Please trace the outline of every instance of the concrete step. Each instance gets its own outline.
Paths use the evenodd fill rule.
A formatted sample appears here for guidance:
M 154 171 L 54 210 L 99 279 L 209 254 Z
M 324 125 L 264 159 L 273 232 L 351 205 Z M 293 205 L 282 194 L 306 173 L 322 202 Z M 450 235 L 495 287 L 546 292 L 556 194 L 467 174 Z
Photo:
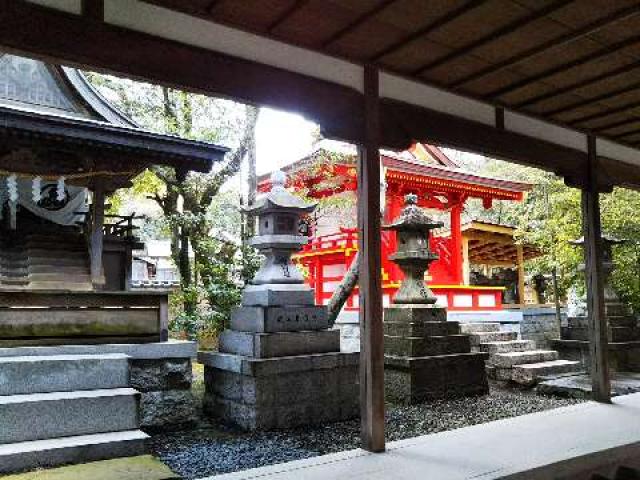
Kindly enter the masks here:
M 40 281 L 30 282 L 29 285 L 30 289 L 35 290 L 58 290 L 81 291 L 86 291 L 93 290 L 92 284 L 89 282 L 78 282 L 80 283 L 63 282 L 51 280 L 52 281 Z
M 130 388 L 44 393 L 4 396 L 0 397 L 0 444 L 11 443 L 108 432 L 134 430 L 139 427 L 138 412 L 139 392 Z
M 502 353 L 519 352 L 535 350 L 536 346 L 534 341 L 530 340 L 510 340 L 508 341 L 499 341 L 487 342 L 479 344 L 479 350 L 490 354 L 491 355 Z
M 518 339 L 518 332 L 479 332 L 469 334 L 471 346 L 474 347 L 478 346 L 483 343 L 496 342 L 513 341 Z
M 534 386 L 542 377 L 563 374 L 580 370 L 580 361 L 556 360 L 537 363 L 518 365 L 513 368 L 511 380 L 519 384 L 527 386 Z
M 549 350 L 532 350 L 532 351 L 501 353 L 493 355 L 489 361 L 491 365 L 501 369 L 508 368 L 512 368 L 517 365 L 543 362 L 556 360 L 560 357 L 557 351 Z
M 475 323 L 460 323 L 461 333 L 468 334 L 472 333 L 495 332 L 500 332 L 500 323 L 480 322 Z
M 68 355 L 46 356 L 21 356 L 0 358 L 0 396 L 58 392 L 66 392 L 82 390 L 93 390 L 129 387 L 129 369 L 128 356 L 121 354 L 103 354 L 101 355 Z
M 140 455 L 145 452 L 145 441 L 149 436 L 138 429 L 118 432 L 103 433 L 24 442 L 0 445 L 0 474 L 23 471 L 72 463 L 84 463 L 99 460 Z

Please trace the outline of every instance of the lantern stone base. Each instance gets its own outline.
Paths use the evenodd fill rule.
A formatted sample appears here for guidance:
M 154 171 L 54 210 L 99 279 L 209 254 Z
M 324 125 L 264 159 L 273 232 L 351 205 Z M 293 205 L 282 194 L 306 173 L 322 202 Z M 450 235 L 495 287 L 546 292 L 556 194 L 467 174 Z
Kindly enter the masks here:
M 461 334 L 459 322 L 446 322 L 446 309 L 432 305 L 416 304 L 396 304 L 385 308 L 384 328 L 385 346 L 385 383 L 387 400 L 396 403 L 413 404 L 431 400 L 484 394 L 488 392 L 488 384 L 484 362 L 488 354 L 471 352 L 469 336 Z
M 392 403 L 413 404 L 439 399 L 481 395 L 488 393 L 488 384 L 485 369 L 485 361 L 488 355 L 481 353 L 464 353 L 462 354 L 444 355 L 414 358 L 391 356 L 385 354 L 385 385 L 386 399 Z
M 607 318 L 608 350 L 608 359 L 609 367 L 612 371 L 623 372 L 640 372 L 640 329 L 636 317 L 631 314 L 627 305 L 617 300 L 610 300 L 605 302 L 605 314 Z M 589 318 L 585 316 L 567 318 L 567 323 L 561 327 L 561 339 L 553 340 L 552 345 L 560 354 L 563 359 L 580 361 L 584 369 L 589 371 L 591 367 L 589 341 Z
M 231 354 L 200 352 L 199 361 L 205 365 L 205 381 L 206 389 L 204 405 L 205 413 L 226 423 L 234 424 L 246 430 L 260 430 L 283 429 L 301 426 L 328 423 L 354 418 L 359 415 L 359 391 L 358 374 L 359 354 L 337 352 L 286 357 L 261 359 Z

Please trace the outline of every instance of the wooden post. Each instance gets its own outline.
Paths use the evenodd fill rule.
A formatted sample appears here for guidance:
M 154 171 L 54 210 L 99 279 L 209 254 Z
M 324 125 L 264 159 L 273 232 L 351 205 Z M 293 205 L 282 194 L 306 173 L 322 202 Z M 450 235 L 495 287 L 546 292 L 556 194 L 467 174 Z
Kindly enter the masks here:
M 518 297 L 518 302 L 521 306 L 525 304 L 525 283 L 524 260 L 524 253 L 522 244 L 517 244 L 516 247 L 517 260 L 516 261 L 517 265 Z
M 589 324 L 589 342 L 591 369 L 592 391 L 592 399 L 604 403 L 611 403 L 608 361 L 608 343 L 607 320 L 605 314 L 602 257 L 603 251 L 602 244 L 598 181 L 598 170 L 595 137 L 590 135 L 588 139 L 588 164 L 587 183 L 582 192 L 582 207 L 584 242 L 584 248 L 587 300 L 587 312 Z
M 90 252 L 91 256 L 90 261 L 91 280 L 94 286 L 104 286 L 105 280 L 103 273 L 103 242 L 104 206 L 105 198 L 104 185 L 102 179 L 97 178 L 94 183 L 92 220 L 90 242 Z
M 451 256 L 452 262 L 451 266 L 454 280 L 457 284 L 463 283 L 463 270 L 462 257 L 463 253 L 462 248 L 462 237 L 461 224 L 462 204 L 456 204 L 451 208 L 450 215 L 450 224 L 452 248 Z
M 164 295 L 160 297 L 159 302 L 158 314 L 160 337 L 160 341 L 164 342 L 168 341 L 169 337 L 169 331 L 168 326 L 169 322 L 168 317 L 168 295 Z
M 373 452 L 380 452 L 385 450 L 384 421 L 384 354 L 382 316 L 381 256 L 380 203 L 379 123 L 379 74 L 375 67 L 367 65 L 364 72 L 364 117 L 365 121 L 364 144 L 360 146 L 358 160 L 358 212 L 360 264 L 359 303 L 360 341 L 361 345 L 360 364 L 361 440 L 363 449 Z
M 463 236 L 462 239 L 462 281 L 464 285 L 470 285 L 470 271 L 469 248 L 469 239 Z

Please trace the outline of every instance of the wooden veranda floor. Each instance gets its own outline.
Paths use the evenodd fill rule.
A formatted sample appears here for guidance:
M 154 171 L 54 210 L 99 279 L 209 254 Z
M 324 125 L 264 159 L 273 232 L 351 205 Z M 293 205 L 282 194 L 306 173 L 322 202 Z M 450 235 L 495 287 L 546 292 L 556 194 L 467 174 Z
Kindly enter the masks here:
M 610 475 L 613 467 L 621 464 L 638 467 L 640 463 L 640 393 L 614 398 L 612 405 L 591 402 L 426 436 L 389 443 L 385 454 L 372 454 L 361 449 L 214 477 L 217 480 L 250 480 L 267 478 L 271 480 L 342 480 L 346 479 L 397 480 L 431 479 L 436 480 L 489 479 L 589 479 L 596 469 L 604 467 L 600 472 Z

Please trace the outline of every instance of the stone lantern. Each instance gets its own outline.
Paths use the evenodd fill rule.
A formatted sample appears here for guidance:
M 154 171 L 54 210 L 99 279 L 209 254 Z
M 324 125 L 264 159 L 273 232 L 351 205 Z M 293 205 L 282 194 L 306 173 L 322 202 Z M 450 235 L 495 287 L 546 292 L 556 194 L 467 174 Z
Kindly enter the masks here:
M 260 251 L 265 257 L 263 264 L 243 293 L 243 305 L 259 305 L 266 306 L 278 304 L 302 305 L 313 304 L 313 290 L 305 285 L 302 274 L 291 259 L 292 254 L 299 250 L 308 242 L 308 238 L 300 234 L 299 227 L 301 217 L 314 211 L 317 204 L 305 202 L 285 189 L 286 177 L 282 171 L 273 173 L 271 179 L 272 187 L 270 192 L 259 198 L 253 206 L 245 209 L 246 213 L 258 217 L 258 235 L 251 239 L 250 244 Z
M 398 248 L 397 252 L 389 256 L 389 259 L 398 265 L 404 274 L 404 278 L 394 300 L 395 304 L 436 304 L 436 298 L 424 282 L 425 273 L 432 262 L 438 259 L 438 255 L 431 251 L 429 243 L 431 230 L 442 227 L 443 223 L 432 220 L 417 204 L 418 199 L 416 194 L 410 194 L 405 197 L 405 207 L 399 218 L 389 225 L 382 228 L 396 231 Z
M 601 236 L 603 249 L 602 254 L 602 266 L 604 275 L 603 282 L 605 301 L 609 303 L 614 302 L 621 302 L 617 294 L 610 284 L 610 277 L 615 265 L 613 258 L 613 246 L 626 243 L 626 240 L 616 238 L 605 234 Z M 569 241 L 569 244 L 583 248 L 585 243 L 584 236 L 576 240 Z M 585 268 L 585 264 L 583 263 L 579 265 L 579 271 L 584 272 Z
M 405 207 L 398 219 L 386 227 L 397 232 L 398 251 L 389 257 L 403 270 L 404 279 L 391 305 L 384 310 L 385 388 L 387 399 L 393 402 L 412 404 L 434 399 L 483 394 L 489 391 L 484 362 L 487 354 L 472 352 L 468 335 L 462 335 L 459 322 L 447 321 L 446 308 L 436 305 L 436 299 L 425 283 L 424 278 L 430 264 L 439 257 L 429 249 L 430 230 L 441 227 L 442 223 L 433 221 L 417 204 L 417 195 L 410 194 L 405 197 Z
M 231 327 L 220 334 L 219 352 L 200 352 L 199 359 L 205 366 L 205 411 L 211 415 L 249 430 L 283 428 L 343 420 L 355 417 L 359 414 L 358 353 L 341 353 L 339 330 L 329 330 L 327 307 L 315 304 L 314 291 L 304 283 L 302 275 L 290 257 L 309 240 L 299 232 L 299 222 L 302 216 L 312 212 L 316 205 L 307 203 L 285 190 L 286 177 L 281 171 L 271 175 L 272 189 L 245 211 L 258 217 L 258 233 L 250 243 L 266 256 L 260 269 L 243 292 L 241 305 L 231 313 Z
M 626 241 L 607 235 L 602 235 L 602 267 L 603 271 L 604 311 L 607 322 L 609 368 L 613 371 L 622 372 L 640 372 L 640 329 L 636 318 L 632 313 L 630 307 L 621 300 L 611 285 L 610 277 L 615 265 L 611 248 L 615 245 L 622 244 Z M 560 339 L 553 341 L 553 345 L 560 353 L 562 358 L 580 361 L 587 371 L 591 367 L 589 343 L 590 339 L 588 311 L 583 314 L 568 317 L 560 329 Z M 584 248 L 584 237 L 568 243 Z M 583 272 L 586 267 L 582 263 L 578 269 Z

